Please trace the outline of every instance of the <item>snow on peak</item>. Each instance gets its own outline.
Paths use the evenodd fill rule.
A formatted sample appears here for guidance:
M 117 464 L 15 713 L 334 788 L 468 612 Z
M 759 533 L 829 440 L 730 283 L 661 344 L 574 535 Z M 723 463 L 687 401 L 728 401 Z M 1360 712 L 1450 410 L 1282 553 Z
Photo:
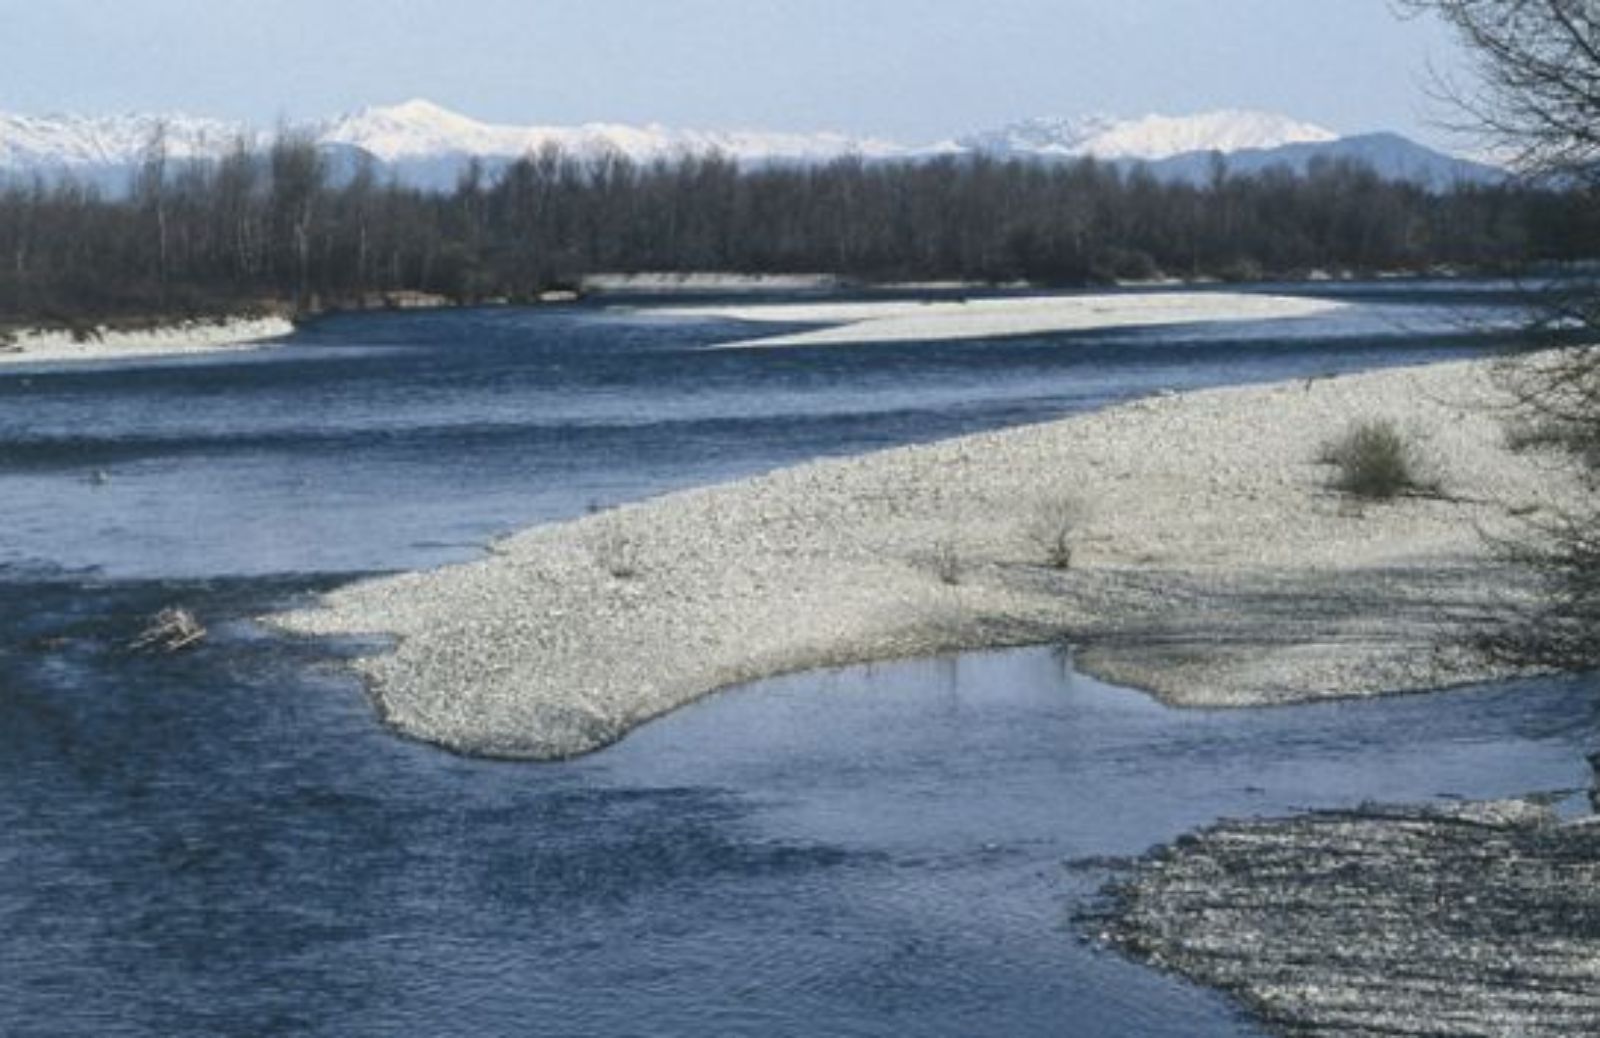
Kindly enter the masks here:
M 973 133 L 959 139 L 957 144 L 966 150 L 983 153 L 1076 156 L 1084 154 L 1083 147 L 1096 136 L 1115 127 L 1118 120 L 1102 114 L 1079 117 L 1044 116 L 1023 120 L 995 129 Z
M 1150 116 L 1120 123 L 1093 138 L 1089 145 L 1097 156 L 1157 160 L 1180 154 L 1202 151 L 1230 152 L 1268 149 L 1296 143 L 1321 143 L 1337 139 L 1338 135 L 1320 126 L 1296 121 L 1281 115 L 1250 111 L 1224 110 L 1184 117 Z
M 150 147 L 159 137 L 169 158 L 177 160 L 214 157 L 225 153 L 240 139 L 254 139 L 243 126 L 218 120 L 175 114 L 160 115 L 140 114 L 105 116 L 54 115 L 40 117 L 0 113 L 0 169 L 66 169 L 139 164 L 149 153 Z
M 1159 161 L 1193 153 L 1267 151 L 1287 145 L 1332 143 L 1338 136 L 1321 127 L 1265 112 L 1226 110 L 1183 116 L 1037 118 L 923 147 L 842 134 L 732 130 L 703 131 L 598 123 L 575 126 L 505 125 L 480 121 L 421 98 L 370 108 L 302 127 L 321 145 L 361 150 L 409 176 L 448 186 L 455 170 L 471 156 L 499 163 L 537 153 L 551 144 L 580 159 L 619 154 L 640 162 L 717 153 L 743 164 L 824 162 L 841 157 L 912 160 L 975 154 L 1016 157 Z M 261 146 L 272 138 L 234 123 L 176 115 L 60 116 L 33 117 L 0 113 L 0 172 L 125 171 L 139 165 L 160 128 L 164 133 L 168 156 L 176 160 L 222 156 L 241 139 Z
M 398 120 L 407 120 L 419 122 L 428 121 L 445 124 L 452 124 L 470 121 L 465 117 L 429 100 L 421 98 L 415 98 L 386 108 L 380 107 L 368 107 L 367 112 L 381 113 Z
M 653 124 L 642 126 L 595 123 L 567 127 L 497 125 L 477 121 L 424 100 L 413 100 L 398 105 L 366 109 L 335 121 L 320 136 L 321 142 L 356 146 L 387 162 L 445 156 L 473 155 L 485 158 L 510 159 L 537 152 L 551 143 L 580 156 L 609 152 L 643 161 L 683 154 L 704 154 L 716 151 L 740 161 L 785 160 L 823 160 L 847 154 L 889 158 L 905 150 L 891 142 L 827 133 L 806 134 L 751 131 L 679 131 Z
M 492 125 L 474 120 L 426 100 L 414 99 L 397 105 L 370 107 L 335 120 L 318 135 L 322 143 L 347 145 L 360 148 L 385 161 L 465 153 L 484 156 L 516 156 L 537 146 L 532 140 L 532 131 Z
M 1076 119 L 1035 118 L 964 138 L 961 143 L 974 151 L 1019 155 L 1050 155 L 1155 161 L 1187 153 L 1211 151 L 1229 152 L 1274 148 L 1289 144 L 1334 141 L 1338 135 L 1322 127 L 1270 113 L 1239 110 L 1222 110 L 1186 116 L 1149 115 L 1135 119 L 1118 119 L 1099 115 Z
M 720 131 L 675 130 L 656 125 L 634 126 L 600 123 L 575 126 L 501 125 L 480 121 L 420 98 L 392 105 L 372 107 L 302 127 L 321 145 L 350 147 L 364 151 L 384 163 L 460 161 L 471 155 L 488 160 L 509 160 L 536 153 L 551 144 L 581 158 L 616 153 L 642 162 L 682 155 L 720 153 L 740 162 L 820 162 L 847 155 L 886 159 L 911 153 L 890 141 L 830 133 L 790 133 L 742 130 Z M 128 168 L 141 162 L 159 127 L 164 127 L 168 155 L 176 160 L 222 156 L 241 138 L 262 145 L 271 139 L 239 124 L 180 116 L 131 115 L 90 117 L 68 115 L 35 117 L 0 113 L 0 171 Z

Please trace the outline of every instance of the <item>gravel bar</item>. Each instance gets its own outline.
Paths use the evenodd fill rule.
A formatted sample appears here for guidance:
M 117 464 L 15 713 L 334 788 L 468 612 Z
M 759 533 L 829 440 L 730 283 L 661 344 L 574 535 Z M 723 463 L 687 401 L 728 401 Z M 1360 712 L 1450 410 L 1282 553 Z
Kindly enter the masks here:
M 1105 914 L 1085 919 L 1106 942 L 1142 961 L 1232 993 L 1277 1034 L 1289 1036 L 1568 1036 L 1600 1034 L 1600 826 L 1592 819 L 1562 825 L 1548 808 L 1525 802 L 1499 802 L 1443 811 L 1376 807 L 1272 821 L 1227 821 L 1152 854 L 1112 889 Z
M 294 334 L 294 325 L 284 317 L 229 317 L 212 319 L 196 319 L 136 330 L 99 327 L 80 333 L 63 330 L 29 329 L 0 331 L 0 365 L 117 360 L 217 352 L 252 346 Z
M 1221 321 L 1237 324 L 1263 322 L 1284 333 L 1301 321 L 1349 311 L 1347 304 L 1330 300 L 1264 294 L 1214 291 L 1039 296 L 948 301 L 871 301 L 678 307 L 656 311 L 663 315 L 741 320 L 753 325 L 818 323 L 827 327 L 724 344 L 713 349 L 840 346 L 890 342 L 920 342 L 1037 335 L 1089 330 L 1206 324 Z
M 1443 635 L 1521 579 L 1492 561 L 1480 532 L 1514 532 L 1524 515 L 1561 504 L 1578 486 L 1556 468 L 1507 451 L 1490 363 L 1465 362 L 1153 398 L 1066 420 L 786 469 L 728 485 L 688 491 L 504 538 L 474 563 L 356 583 L 269 622 L 304 635 L 392 635 L 392 649 L 355 660 L 382 718 L 404 734 L 471 755 L 541 759 L 569 757 L 602 747 L 641 723 L 721 688 L 800 669 L 971 649 L 1070 639 L 1085 670 L 1187 706 L 1237 706 L 1429 688 L 1496 677 L 1474 658 L 1433 649 Z M 1442 493 L 1361 506 L 1329 488 L 1330 469 L 1317 461 L 1322 445 L 1362 418 L 1393 418 L 1414 439 Z M 1071 567 L 1051 565 L 1063 530 Z

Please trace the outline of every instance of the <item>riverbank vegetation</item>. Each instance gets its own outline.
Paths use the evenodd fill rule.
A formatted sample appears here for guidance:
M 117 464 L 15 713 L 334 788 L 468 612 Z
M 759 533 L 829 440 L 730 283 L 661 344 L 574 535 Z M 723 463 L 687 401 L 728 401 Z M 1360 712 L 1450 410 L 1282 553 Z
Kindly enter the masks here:
M 1503 552 L 1512 562 L 1532 568 L 1541 577 L 1544 594 L 1531 606 L 1512 608 L 1482 635 L 1481 648 L 1507 663 L 1582 670 L 1600 667 L 1600 448 L 1600 282 L 1569 285 L 1563 297 L 1552 300 L 1539 330 L 1588 347 L 1541 354 L 1507 368 L 1504 381 L 1520 402 L 1519 425 L 1576 460 L 1588 492 L 1576 508 L 1529 517 L 1525 536 L 1508 541 Z M 1405 0 L 1411 10 L 1439 18 L 1455 32 L 1473 61 L 1471 88 L 1440 84 L 1468 128 L 1528 173 L 1574 184 L 1573 197 L 1587 200 L 1592 211 L 1600 183 L 1600 5 L 1588 0 Z M 1551 345 L 1552 338 L 1530 332 L 1530 346 Z
M 1320 460 L 1335 467 L 1334 488 L 1355 497 L 1371 500 L 1389 500 L 1401 494 L 1425 489 L 1418 476 L 1414 445 L 1392 420 L 1380 419 L 1356 423 L 1335 439 L 1323 444 Z
M 1234 176 L 1220 165 L 1204 184 L 1171 182 L 1091 160 L 1052 163 L 966 158 L 883 164 L 847 159 L 820 166 L 745 168 L 713 155 L 639 166 L 618 155 L 583 160 L 552 148 L 492 174 L 471 166 L 452 192 L 431 192 L 380 179 L 371 167 L 337 168 L 310 141 L 287 136 L 261 152 L 243 146 L 216 163 L 178 164 L 167 160 L 158 138 L 126 195 L 110 196 L 70 179 L 0 188 L 0 323 L 65 323 L 123 315 L 190 315 L 286 306 L 298 312 L 390 304 L 415 293 L 460 302 L 531 299 L 594 272 L 723 270 L 756 273 L 824 272 L 869 279 L 945 279 L 1073 285 L 1162 277 L 1237 280 L 1331 272 L 1502 270 L 1534 260 L 1584 259 L 1600 239 L 1600 220 L 1586 196 L 1547 185 L 1461 185 L 1442 193 L 1380 177 L 1361 165 L 1326 161 L 1300 175 L 1284 169 Z

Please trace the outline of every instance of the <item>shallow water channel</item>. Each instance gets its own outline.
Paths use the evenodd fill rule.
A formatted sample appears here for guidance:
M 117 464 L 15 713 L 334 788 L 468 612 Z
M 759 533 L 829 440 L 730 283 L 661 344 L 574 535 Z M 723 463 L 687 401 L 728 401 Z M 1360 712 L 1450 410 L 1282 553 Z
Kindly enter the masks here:
M 1178 712 L 1077 675 L 1062 651 L 1036 649 L 792 676 L 733 691 L 661 720 L 602 753 L 563 765 L 507 765 L 460 759 L 386 734 L 336 660 L 354 648 L 268 636 L 249 617 L 360 574 L 466 559 L 487 537 L 522 524 L 805 459 L 1041 419 L 1156 390 L 1286 377 L 1468 354 L 1491 343 L 1429 316 L 1428 296 L 1359 306 L 1347 323 L 1044 337 L 1018 341 L 797 351 L 700 352 L 749 329 L 606 310 L 460 312 L 327 320 L 270 352 L 95 367 L 0 370 L 0 1035 L 360 1034 L 919 1034 L 1252 1035 L 1223 1000 L 1095 949 L 1072 922 L 1108 875 L 1101 858 L 1135 852 L 1216 817 L 1389 799 L 1500 795 L 1580 786 L 1599 720 L 1591 680 L 1548 680 L 1422 697 L 1251 712 Z M 194 654 L 150 658 L 122 649 L 145 615 L 178 602 L 211 623 L 214 636 Z

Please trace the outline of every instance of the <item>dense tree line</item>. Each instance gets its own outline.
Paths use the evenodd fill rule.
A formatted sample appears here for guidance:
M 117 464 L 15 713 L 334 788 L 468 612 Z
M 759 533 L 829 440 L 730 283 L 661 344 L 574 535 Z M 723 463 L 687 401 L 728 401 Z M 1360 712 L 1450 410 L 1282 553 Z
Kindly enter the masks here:
M 549 149 L 491 173 L 469 166 L 453 192 L 429 192 L 380 178 L 370 166 L 335 173 L 313 143 L 289 137 L 258 153 L 241 146 L 219 162 L 177 165 L 167 161 L 159 138 L 126 195 L 107 196 L 66 179 L 0 189 L 0 319 L 208 311 L 275 302 L 303 310 L 370 303 L 397 292 L 427 292 L 458 300 L 523 299 L 597 271 L 827 272 L 870 279 L 935 278 L 1075 284 L 1161 275 L 1233 279 L 1327 271 L 1419 270 L 1443 264 L 1481 270 L 1537 259 L 1578 259 L 1600 240 L 1594 205 L 1569 191 L 1523 186 L 1462 186 L 1441 193 L 1382 178 L 1359 164 L 1325 162 L 1300 175 L 1281 168 L 1250 176 L 1228 174 L 1220 163 L 1206 184 L 1175 183 L 1090 160 L 1062 164 L 965 157 L 889 165 L 846 159 L 820 166 L 743 169 L 723 157 L 701 156 L 641 165 L 615 155 L 583 160 Z

